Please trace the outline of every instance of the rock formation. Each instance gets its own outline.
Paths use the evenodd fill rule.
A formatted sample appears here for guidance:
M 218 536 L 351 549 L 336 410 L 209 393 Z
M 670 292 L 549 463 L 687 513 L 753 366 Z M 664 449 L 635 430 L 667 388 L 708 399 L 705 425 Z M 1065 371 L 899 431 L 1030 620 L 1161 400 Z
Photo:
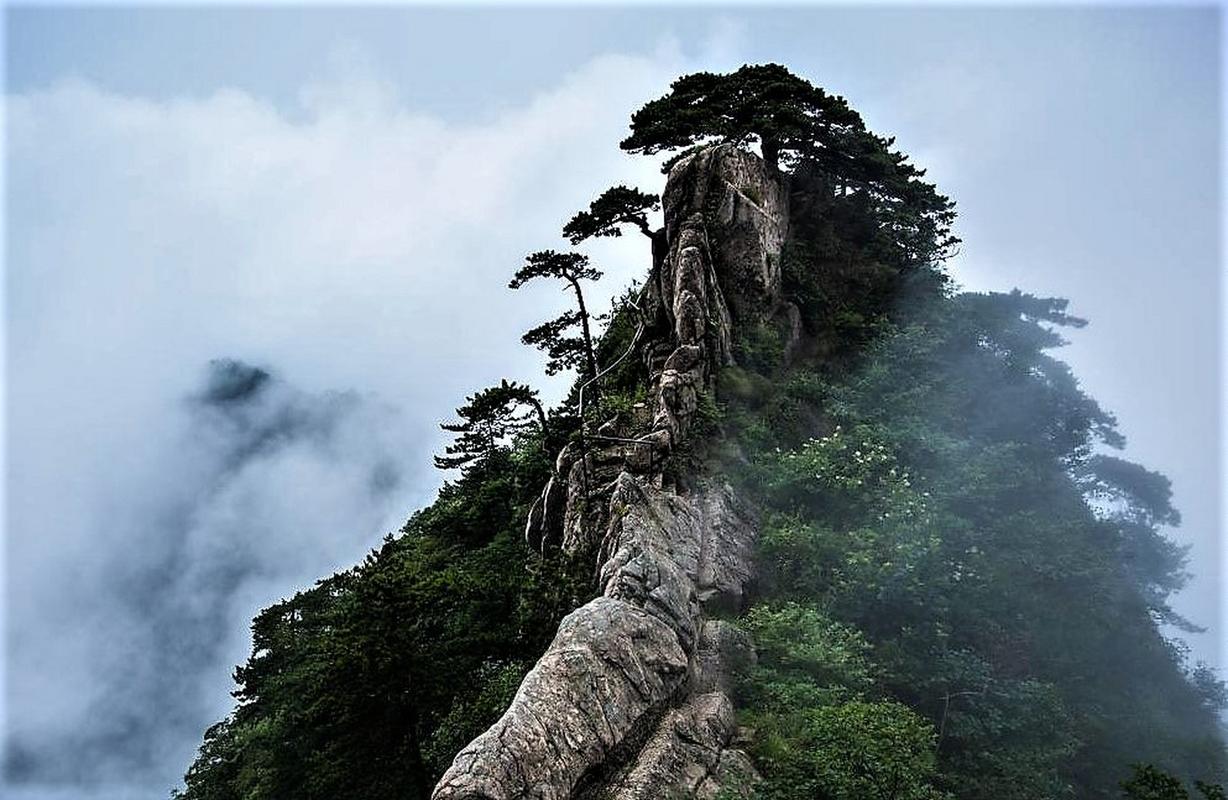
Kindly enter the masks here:
M 797 311 L 780 300 L 780 253 L 787 227 L 787 194 L 778 176 L 753 155 L 724 144 L 697 152 L 672 167 L 663 196 L 666 229 L 654 256 L 654 275 L 640 300 L 648 321 L 634 353 L 649 366 L 651 400 L 628 425 L 608 423 L 559 454 L 557 474 L 530 513 L 526 533 L 532 545 L 595 554 L 601 595 L 570 614 L 497 723 L 460 752 L 435 789 L 434 800 L 713 798 L 721 791 L 737 793 L 754 779 L 753 766 L 737 746 L 737 727 L 729 695 L 731 668 L 753 652 L 736 628 L 705 616 L 715 608 L 740 609 L 744 587 L 752 576 L 751 552 L 756 528 L 754 515 L 718 477 L 687 475 L 669 467 L 671 457 L 694 436 L 701 394 L 713 392 L 716 370 L 732 361 L 738 327 L 772 321 L 792 328 Z

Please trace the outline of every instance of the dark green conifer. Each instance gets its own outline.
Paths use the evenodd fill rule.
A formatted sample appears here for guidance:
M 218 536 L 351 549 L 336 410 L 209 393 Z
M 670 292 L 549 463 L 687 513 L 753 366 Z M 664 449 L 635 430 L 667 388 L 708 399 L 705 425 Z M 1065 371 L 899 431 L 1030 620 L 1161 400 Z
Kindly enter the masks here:
M 591 203 L 588 210 L 577 213 L 563 229 L 563 234 L 575 245 L 593 237 L 617 237 L 622 235 L 621 225 L 634 225 L 647 237 L 652 238 L 653 232 L 647 220 L 647 213 L 659 210 L 660 204 L 658 196 L 642 192 L 624 185 L 618 185 L 605 191 Z
M 468 398 L 465 404 L 456 410 L 460 422 L 440 424 L 442 429 L 457 434 L 456 440 L 445 448 L 445 454 L 434 458 L 436 467 L 442 469 L 464 468 L 478 460 L 486 458 L 511 435 L 528 429 L 536 422 L 544 437 L 547 427 L 547 418 L 536 392 L 526 385 L 505 380 L 498 385 L 481 390 Z
M 587 257 L 581 254 L 547 250 L 531 254 L 509 283 L 509 288 L 517 289 L 533 279 L 550 278 L 562 281 L 574 291 L 578 308 L 530 330 L 521 338 L 524 343 L 544 351 L 548 357 L 546 372 L 552 375 L 569 368 L 577 368 L 589 379 L 598 374 L 590 323 L 591 318 L 586 307 L 580 280 L 599 280 L 603 273 L 590 265 Z M 578 327 L 581 334 L 578 338 L 567 333 Z

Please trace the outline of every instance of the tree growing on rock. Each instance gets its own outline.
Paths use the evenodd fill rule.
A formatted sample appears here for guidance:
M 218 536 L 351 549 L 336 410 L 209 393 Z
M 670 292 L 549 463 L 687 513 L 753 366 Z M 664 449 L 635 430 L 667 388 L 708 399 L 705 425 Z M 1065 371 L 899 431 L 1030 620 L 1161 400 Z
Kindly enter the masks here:
M 458 423 L 441 423 L 441 429 L 457 434 L 456 440 L 445 448 L 445 454 L 434 458 L 436 467 L 442 469 L 462 468 L 487 457 L 511 435 L 531 429 L 534 424 L 538 425 L 544 439 L 548 425 L 547 418 L 536 392 L 528 386 L 504 379 L 499 385 L 484 389 L 467 398 L 466 403 L 457 409 Z
M 548 358 L 545 372 L 552 375 L 565 369 L 574 368 L 590 379 L 598 373 L 589 316 L 580 282 L 586 280 L 596 280 L 602 277 L 602 273 L 590 265 L 587 257 L 581 254 L 547 250 L 531 254 L 509 283 L 509 288 L 517 289 L 534 279 L 549 278 L 560 280 L 575 293 L 577 308 L 567 312 L 530 330 L 523 335 L 522 342 L 545 352 Z
M 955 219 L 954 204 L 923 179 L 925 173 L 894 148 L 894 139 L 873 134 L 842 97 L 831 95 L 778 64 L 746 65 L 729 74 L 695 73 L 675 80 L 669 93 L 649 102 L 632 115 L 631 134 L 619 145 L 628 152 L 650 154 L 691 149 L 710 144 L 729 143 L 745 149 L 756 142 L 770 171 L 802 169 L 818 175 L 828 197 L 864 208 L 877 223 L 877 232 L 907 266 L 929 265 L 950 256 L 959 241 L 950 231 Z
M 625 151 L 649 154 L 717 142 L 728 142 L 743 146 L 757 141 L 766 164 L 775 171 L 783 161 L 790 163 L 824 139 L 834 143 L 835 138 L 864 131 L 862 120 L 841 97 L 833 97 L 777 64 L 746 65 L 727 75 L 702 72 L 681 77 L 672 84 L 670 93 L 646 104 L 631 117 L 631 135 L 620 144 Z
M 659 197 L 622 185 L 618 185 L 606 190 L 591 203 L 588 210 L 577 213 L 563 229 L 563 234 L 574 246 L 592 237 L 617 237 L 622 235 L 622 225 L 633 225 L 651 240 L 654 236 L 646 215 L 660 209 Z

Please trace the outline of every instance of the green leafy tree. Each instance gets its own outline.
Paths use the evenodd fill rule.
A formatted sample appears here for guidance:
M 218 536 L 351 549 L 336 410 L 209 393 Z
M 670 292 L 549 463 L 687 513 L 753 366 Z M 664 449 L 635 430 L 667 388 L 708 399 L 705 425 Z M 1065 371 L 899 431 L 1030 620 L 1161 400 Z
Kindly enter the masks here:
M 759 764 L 763 767 L 765 781 L 758 794 L 765 800 L 810 800 L 827 797 L 831 800 L 939 800 L 952 797 L 935 787 L 936 769 L 933 726 L 903 704 L 887 700 L 874 701 L 856 700 L 843 703 L 807 708 L 776 721 L 779 726 L 769 732 L 754 750 Z
M 1176 777 L 1149 764 L 1133 765 L 1133 776 L 1121 784 L 1124 795 L 1128 800 L 1187 800 L 1190 796 L 1182 782 Z M 1225 800 L 1226 792 L 1222 785 L 1195 781 L 1194 787 L 1205 800 Z
M 469 397 L 464 405 L 456 409 L 460 422 L 440 424 L 443 430 L 456 434 L 456 440 L 445 448 L 445 454 L 434 458 L 436 467 L 442 469 L 463 468 L 480 459 L 486 458 L 512 434 L 527 431 L 536 423 L 541 441 L 545 442 L 548 425 L 547 417 L 536 392 L 528 386 L 504 379 L 499 385 L 482 390 Z
M 1134 774 L 1130 779 L 1121 783 L 1125 798 L 1132 800 L 1188 800 L 1189 794 L 1180 780 L 1150 765 L 1139 765 L 1134 768 Z
M 534 279 L 550 278 L 562 281 L 574 292 L 577 308 L 530 330 L 521 338 L 524 343 L 542 350 L 548 355 L 546 372 L 553 375 L 565 369 L 577 368 L 589 379 L 598 374 L 589 314 L 585 304 L 581 281 L 601 279 L 602 273 L 590 265 L 587 257 L 577 253 L 564 253 L 548 250 L 531 254 L 509 283 L 509 288 L 517 289 Z M 569 333 L 577 328 L 581 331 L 579 338 Z
M 1195 781 L 1195 788 L 1208 800 L 1228 800 L 1228 793 L 1223 786 L 1216 784 L 1210 784 L 1200 781 Z
M 816 793 L 798 797 L 828 797 L 834 800 L 938 800 L 949 796 L 935 788 L 936 760 L 933 749 L 934 731 L 930 723 L 902 704 L 890 701 L 855 701 L 836 706 L 820 708 L 811 713 L 800 733 L 808 745 L 801 774 L 804 782 L 814 781 Z
M 1226 764 L 1215 716 L 1224 698 L 1212 673 L 1184 670 L 1182 649 L 1157 629 L 1157 609 L 1179 580 L 1183 560 L 1160 529 L 1177 521 L 1166 479 L 1123 460 L 1095 453 L 1094 445 L 1120 446 L 1113 418 L 1082 392 L 1068 369 L 1048 352 L 1063 342 L 1054 327 L 1083 322 L 1068 314 L 1064 302 L 1021 294 L 948 295 L 938 283 L 919 283 L 891 315 L 878 321 L 848 363 L 799 364 L 770 382 L 739 374 L 755 391 L 726 393 L 725 428 L 748 448 L 730 468 L 749 479 L 746 491 L 763 501 L 761 586 L 769 601 L 819 605 L 834 621 L 856 628 L 872 646 L 875 690 L 906 704 L 938 729 L 937 786 L 967 800 L 1079 797 L 1111 799 L 1124 764 L 1142 757 L 1169 765 L 1180 774 L 1222 780 Z
M 364 561 L 264 610 L 254 621 L 251 657 L 235 672 L 237 708 L 209 730 L 179 796 L 184 800 L 330 800 L 358 796 L 367 800 L 425 800 L 457 749 L 494 722 L 504 709 L 520 679 L 550 641 L 562 616 L 589 597 L 588 565 L 574 565 L 561 556 L 533 557 L 523 543 L 522 520 L 549 473 L 535 446 L 497 450 L 488 458 L 475 461 L 457 481 L 444 484 L 435 503 L 411 516 L 398 536 L 390 537 Z
M 1189 672 L 1188 677 L 1206 708 L 1212 711 L 1217 711 L 1228 708 L 1228 685 L 1220 678 L 1215 669 L 1203 663 L 1199 663 Z
M 646 214 L 660 210 L 659 197 L 623 185 L 619 185 L 606 190 L 591 203 L 588 210 L 577 213 L 564 227 L 563 234 L 574 246 L 592 237 L 617 237 L 622 235 L 622 225 L 631 225 L 637 228 L 648 238 L 653 239 L 653 233 Z
M 787 714 L 798 708 L 836 703 L 856 698 L 873 686 L 875 674 L 870 657 L 872 647 L 861 632 L 851 626 L 836 621 L 820 607 L 791 602 L 755 606 L 739 620 L 740 626 L 752 635 L 758 657 L 741 689 L 747 707 L 772 714 Z
M 938 800 L 947 796 L 936 789 L 935 731 L 931 724 L 900 703 L 885 699 L 867 699 L 878 677 L 872 659 L 872 646 L 858 629 L 835 620 L 821 608 L 790 602 L 753 607 L 739 622 L 753 637 L 758 658 L 744 674 L 738 693 L 744 719 L 757 733 L 751 750 L 765 779 L 755 795 L 766 800 L 858 800 L 872 797 L 881 800 Z
M 1180 514 L 1171 506 L 1171 485 L 1166 477 L 1123 459 L 1105 454 L 1095 454 L 1078 465 L 1075 471 L 1081 489 L 1099 515 L 1112 531 L 1123 566 L 1142 590 L 1152 613 L 1159 619 L 1187 632 L 1201 632 L 1201 628 L 1176 613 L 1167 601 L 1167 596 L 1185 586 L 1188 576 L 1184 568 L 1189 549 L 1154 533 L 1162 526 L 1180 525 Z

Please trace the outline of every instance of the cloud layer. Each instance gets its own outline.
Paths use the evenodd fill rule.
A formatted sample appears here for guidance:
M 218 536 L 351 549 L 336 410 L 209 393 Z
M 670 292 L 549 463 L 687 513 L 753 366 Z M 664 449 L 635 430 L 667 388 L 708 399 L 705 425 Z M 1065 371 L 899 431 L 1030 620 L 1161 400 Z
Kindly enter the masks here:
M 230 667 L 246 655 L 246 622 L 260 607 L 354 561 L 428 495 L 438 480 L 427 467 L 438 420 L 467 392 L 499 377 L 534 378 L 539 357 L 518 345 L 519 333 L 567 301 L 548 286 L 507 293 L 501 288 L 526 251 L 560 245 L 558 226 L 596 191 L 617 181 L 656 186 L 656 166 L 627 159 L 616 148 L 629 112 L 683 67 L 668 50 L 653 58 L 599 57 L 547 92 L 472 124 L 451 123 L 405 108 L 388 85 L 362 71 L 361 59 L 344 59 L 336 81 L 303 88 L 299 108 L 281 109 L 239 91 L 159 103 L 113 94 L 79 81 L 9 98 L 8 452 L 7 723 L 10 790 L 51 792 L 58 786 L 108 786 L 125 795 L 164 796 L 186 765 L 204 727 L 227 709 Z M 593 251 L 609 276 L 598 294 L 606 296 L 644 269 L 645 244 L 625 236 Z M 204 367 L 219 356 L 268 367 L 271 378 L 237 362 Z
M 169 763 L 185 763 L 202 721 L 217 715 L 225 694 L 216 692 L 227 665 L 243 657 L 247 639 L 242 619 L 289 587 L 308 585 L 322 569 L 346 562 L 386 524 L 401 485 L 405 426 L 394 412 L 353 394 L 305 394 L 250 366 L 222 360 L 209 366 L 198 390 L 183 400 L 171 431 L 136 444 L 151 472 L 118 470 L 101 482 L 107 494 L 75 512 L 80 522 L 45 530 L 40 538 L 14 537 L 11 594 L 8 772 L 14 783 L 45 782 L 113 783 L 136 778 L 154 783 Z

